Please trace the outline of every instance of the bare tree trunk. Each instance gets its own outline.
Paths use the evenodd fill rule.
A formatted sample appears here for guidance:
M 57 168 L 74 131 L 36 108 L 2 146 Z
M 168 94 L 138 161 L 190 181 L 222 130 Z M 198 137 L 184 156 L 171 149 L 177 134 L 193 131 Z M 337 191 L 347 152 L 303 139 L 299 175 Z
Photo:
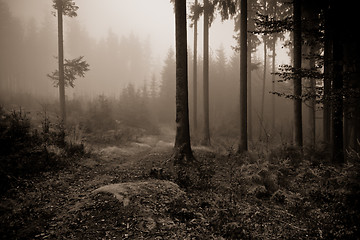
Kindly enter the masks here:
M 302 121 L 302 101 L 301 97 L 302 93 L 302 87 L 301 66 L 302 54 L 301 47 L 302 49 L 301 38 L 301 0 L 293 0 L 294 22 L 294 67 L 295 71 L 294 82 L 294 116 L 295 144 L 299 147 L 303 147 Z
M 174 162 L 177 164 L 184 164 L 184 162 L 193 160 L 193 156 L 191 148 L 190 137 L 189 120 L 188 97 L 188 78 L 187 55 L 187 44 L 186 5 L 186 1 L 180 0 L 175 0 L 175 13 L 176 35 L 176 127 L 176 133 L 174 151 Z
M 197 39 L 198 29 L 197 18 L 194 22 L 194 47 L 193 66 L 193 124 L 194 132 L 198 131 L 197 130 Z M 197 6 L 198 2 L 198 0 L 195 0 L 195 6 Z
M 311 96 L 309 103 L 309 130 L 310 146 L 315 149 L 316 145 L 316 122 L 315 118 L 316 108 L 316 88 L 315 90 L 316 84 L 316 79 L 309 79 L 310 94 Z M 311 70 L 315 72 L 315 60 L 313 56 L 315 52 L 314 48 L 316 47 L 312 46 L 310 48 L 310 58 L 309 65 Z
M 343 42 L 344 36 L 341 35 L 343 28 L 343 19 L 337 19 L 336 21 L 331 20 L 331 28 L 333 29 L 333 33 L 331 35 L 333 46 L 332 58 L 333 62 L 332 70 L 333 74 L 332 91 L 333 100 L 332 105 L 332 147 L 331 145 L 332 153 L 332 161 L 335 163 L 344 163 L 345 160 L 344 155 L 343 120 L 343 85 L 344 87 L 343 79 L 344 61 Z M 330 8 L 330 19 L 338 13 L 339 9 L 341 10 L 342 3 L 336 1 L 332 1 Z
M 204 0 L 204 45 L 203 49 L 204 53 L 203 59 L 204 57 L 203 68 L 203 93 L 204 101 L 203 99 L 204 115 L 204 126 L 203 139 L 202 144 L 205 145 L 210 145 L 210 137 L 209 116 L 209 14 L 208 10 L 209 4 L 209 0 Z
M 247 122 L 247 0 L 241 0 L 241 21 L 240 26 L 241 24 L 240 35 L 240 140 L 238 152 L 240 153 L 244 152 L 248 150 Z
M 60 106 L 60 110 L 62 123 L 65 124 L 66 120 L 66 116 L 65 97 L 65 90 L 64 69 L 64 57 L 63 36 L 63 4 L 62 0 L 58 0 L 57 3 L 58 26 L 58 54 L 59 74 L 59 86 Z
M 275 77 L 275 73 L 276 69 L 275 70 L 276 64 L 276 45 L 277 37 L 278 37 L 276 33 L 273 34 L 272 49 L 272 92 L 274 93 L 276 89 Z M 275 116 L 276 116 L 276 102 L 275 94 L 272 94 L 272 131 L 274 131 L 276 126 L 276 120 Z M 275 2 L 274 9 L 274 16 L 276 19 L 277 15 L 277 5 Z
M 249 50 L 247 52 L 247 66 L 248 70 L 247 74 L 248 88 L 247 96 L 248 95 L 248 137 L 249 141 L 252 141 L 252 84 L 251 61 L 251 56 L 252 42 L 250 37 L 248 35 L 248 48 Z
M 267 59 L 267 37 L 264 35 L 263 39 L 264 43 L 264 61 L 263 76 L 263 80 L 262 85 L 263 83 L 262 89 L 261 106 L 261 119 L 260 119 L 262 126 L 264 123 L 264 115 L 265 97 L 265 93 L 266 81 L 266 77 Z M 260 140 L 262 136 L 262 130 L 260 130 Z M 263 129 L 265 132 L 265 125 Z M 266 132 L 263 133 L 266 134 Z M 266 2 L 265 3 L 266 5 Z
M 342 71 L 343 67 L 342 63 L 343 55 L 341 43 L 338 36 L 334 38 L 333 53 L 334 66 L 333 70 L 334 74 L 333 85 L 333 91 L 332 91 L 335 96 L 333 104 L 332 103 L 333 112 L 332 117 L 333 115 L 332 128 L 333 135 L 332 144 L 332 158 L 333 162 L 338 163 L 344 163 L 344 150 L 343 127 L 343 98 L 342 94 L 343 86 L 343 80 Z
M 331 25 L 330 21 L 331 21 L 329 10 L 326 10 L 325 15 L 325 32 L 324 55 L 324 85 L 323 108 L 323 140 L 325 144 L 329 146 L 331 141 L 331 102 L 330 98 L 331 92 L 331 83 L 332 61 L 332 32 Z
M 261 129 L 260 132 L 260 140 L 262 136 L 262 132 L 264 131 L 264 133 L 266 136 L 266 130 L 264 124 L 264 115 L 265 97 L 266 78 L 267 60 L 267 37 L 265 34 L 263 37 L 263 42 L 264 46 L 263 50 L 264 50 L 264 58 L 263 77 L 262 88 L 261 107 L 261 117 L 260 122 L 261 120 L 261 125 L 263 125 L 263 131 Z M 267 13 L 267 4 L 266 0 L 264 0 L 264 14 L 266 17 Z
M 275 74 L 274 74 L 276 70 L 275 68 L 276 64 L 275 65 L 276 57 L 276 34 L 274 34 L 273 38 L 272 55 L 272 92 L 274 93 L 276 89 L 275 78 Z M 276 113 L 275 94 L 272 94 L 272 130 L 274 131 L 276 124 L 276 119 L 275 117 Z

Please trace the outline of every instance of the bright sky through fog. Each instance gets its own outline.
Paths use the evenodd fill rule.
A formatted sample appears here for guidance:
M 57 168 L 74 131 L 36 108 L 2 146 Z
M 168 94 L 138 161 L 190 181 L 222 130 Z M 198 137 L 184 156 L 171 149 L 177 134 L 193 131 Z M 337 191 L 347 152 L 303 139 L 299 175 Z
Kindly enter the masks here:
M 99 39 L 106 37 L 109 29 L 120 36 L 132 33 L 143 40 L 149 38 L 152 49 L 152 55 L 153 59 L 159 59 L 162 63 L 170 47 L 175 45 L 174 20 L 173 6 L 169 0 L 74 0 L 79 7 L 77 20 L 84 26 L 92 37 Z M 52 0 L 4 0 L 9 4 L 13 14 L 17 17 L 21 17 L 24 22 L 33 17 L 41 24 L 44 19 L 46 14 L 51 14 L 52 8 Z M 210 31 L 210 41 L 211 51 L 214 51 L 223 45 L 228 56 L 233 52 L 231 46 L 235 46 L 235 41 L 233 38 L 233 21 L 231 20 L 222 23 L 219 19 L 213 24 Z M 202 55 L 202 19 L 200 19 L 198 40 L 199 54 Z M 193 29 L 188 28 L 188 43 L 190 48 L 193 49 Z M 53 17 L 49 19 L 57 20 Z

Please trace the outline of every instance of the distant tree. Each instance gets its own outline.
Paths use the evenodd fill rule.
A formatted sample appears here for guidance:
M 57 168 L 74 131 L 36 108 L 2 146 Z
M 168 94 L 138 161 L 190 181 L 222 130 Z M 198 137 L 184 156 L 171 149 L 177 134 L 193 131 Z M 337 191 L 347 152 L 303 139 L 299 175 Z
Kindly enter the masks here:
M 162 70 L 161 75 L 161 82 L 159 94 L 159 103 L 160 107 L 159 110 L 160 112 L 159 117 L 160 121 L 168 123 L 173 122 L 175 114 L 174 108 L 175 110 L 176 106 L 174 103 L 176 92 L 176 68 L 175 55 L 174 51 L 171 47 L 168 52 L 167 58 L 165 60 L 165 64 Z
M 187 55 L 187 35 L 186 12 L 186 1 L 180 0 L 175 0 L 175 15 L 176 37 L 176 133 L 174 151 L 173 155 L 175 163 L 183 164 L 194 159 L 191 148 L 190 137 L 189 121 L 188 98 L 188 78 Z
M 65 95 L 65 91 L 64 60 L 64 56 L 63 33 L 63 16 L 76 17 L 78 8 L 72 0 L 53 0 L 53 7 L 57 10 L 58 24 L 58 58 L 59 68 L 58 72 L 59 84 L 60 109 L 62 122 L 65 123 L 66 119 Z
M 10 10 L 5 1 L 0 1 L 0 63 L 0 86 L 1 90 L 11 90 L 16 91 L 19 87 L 19 80 L 17 74 L 20 65 L 23 60 L 21 56 L 23 50 L 23 45 L 22 38 L 23 30 L 21 26 L 20 21 L 11 14 Z
M 197 40 L 198 30 L 198 21 L 201 11 L 201 7 L 198 3 L 198 0 L 195 0 L 194 4 L 191 9 L 192 14 L 191 18 L 193 22 L 192 25 L 194 28 L 194 42 L 193 71 L 193 128 L 196 133 L 197 129 L 197 117 L 198 113 L 197 108 L 197 100 L 198 96 L 197 92 L 198 90 L 197 86 L 198 64 L 197 59 L 198 55 L 197 50 L 197 46 L 198 38 Z
M 150 97 L 152 100 L 153 102 L 156 99 L 158 95 L 158 91 L 156 77 L 154 73 L 151 78 L 150 87 Z

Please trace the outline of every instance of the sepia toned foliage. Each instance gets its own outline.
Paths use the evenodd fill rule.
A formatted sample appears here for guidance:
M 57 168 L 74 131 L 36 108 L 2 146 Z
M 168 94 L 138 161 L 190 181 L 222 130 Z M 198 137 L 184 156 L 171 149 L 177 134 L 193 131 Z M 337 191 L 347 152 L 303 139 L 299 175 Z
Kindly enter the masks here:
M 69 87 L 69 86 L 73 88 L 75 87 L 75 83 L 74 83 L 77 77 L 81 77 L 84 78 L 85 76 L 85 72 L 89 71 L 89 65 L 84 59 L 83 61 L 84 56 L 79 57 L 71 60 L 65 59 L 64 67 L 64 71 L 65 87 Z M 59 71 L 57 70 L 50 75 L 51 74 L 46 75 L 55 82 L 53 84 L 55 88 L 59 86 Z

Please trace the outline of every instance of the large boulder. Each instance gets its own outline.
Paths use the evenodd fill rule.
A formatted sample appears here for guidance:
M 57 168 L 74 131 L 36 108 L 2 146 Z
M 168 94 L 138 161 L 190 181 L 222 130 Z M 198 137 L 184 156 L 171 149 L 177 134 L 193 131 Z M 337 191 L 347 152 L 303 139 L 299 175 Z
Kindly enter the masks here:
M 112 194 L 119 200 L 119 204 L 122 204 L 124 208 L 137 209 L 137 217 L 138 221 L 137 228 L 145 232 L 152 232 L 159 228 L 164 230 L 173 228 L 175 225 L 171 217 L 169 216 L 168 209 L 176 202 L 184 200 L 186 195 L 185 192 L 180 189 L 178 185 L 170 181 L 152 179 L 147 181 L 140 181 L 120 183 L 103 186 L 93 191 L 96 194 Z

